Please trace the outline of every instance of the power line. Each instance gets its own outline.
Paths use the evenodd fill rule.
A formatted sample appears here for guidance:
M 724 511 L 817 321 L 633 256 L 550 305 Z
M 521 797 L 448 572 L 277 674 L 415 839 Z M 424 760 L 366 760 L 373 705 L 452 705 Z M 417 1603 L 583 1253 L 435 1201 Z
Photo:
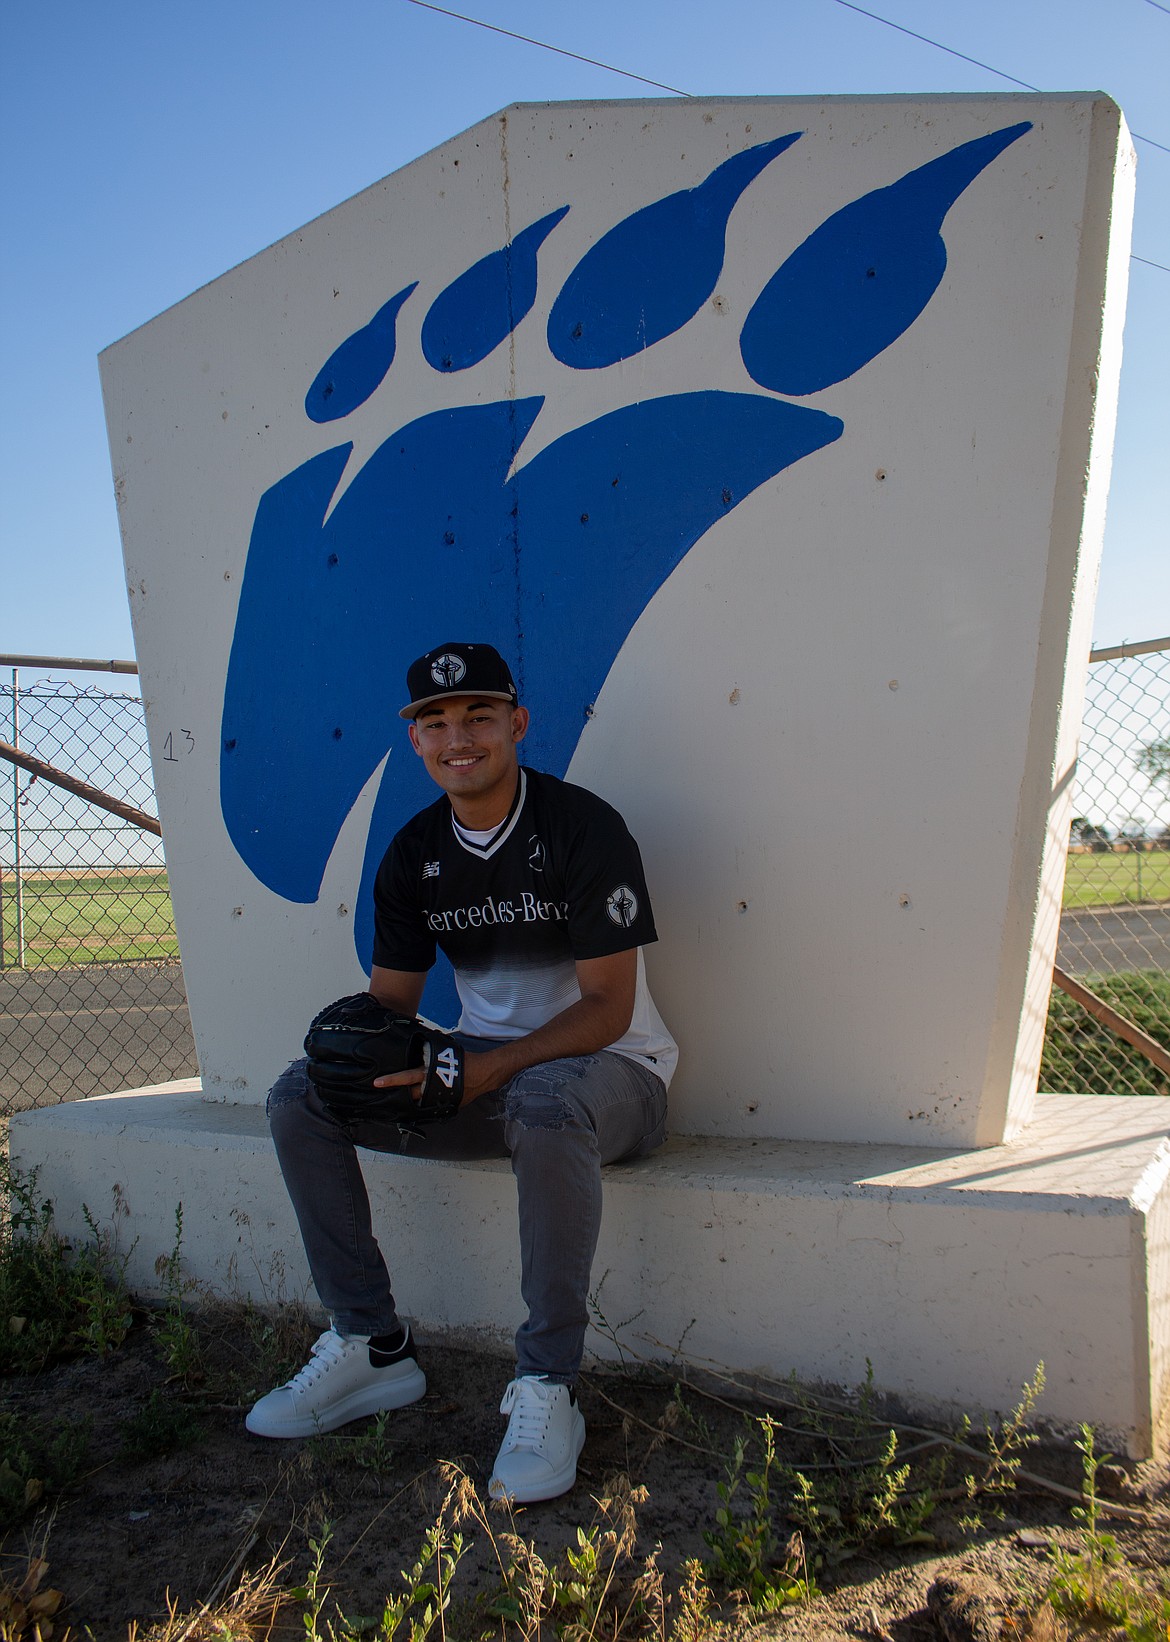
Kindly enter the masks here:
M 898 24 L 890 19 L 868 10 L 848 0 L 834 0 L 840 5 L 943 52 L 980 68 L 1025 89 L 1041 94 L 1041 88 L 1020 79 L 931 38 Z M 1170 146 L 1135 132 L 1130 132 L 1135 141 L 1141 141 L 1166 153 L 1170 153 Z M 1147 0 L 1169 15 L 1170 8 L 1159 4 L 1159 0 Z
M 1038 93 L 1040 88 L 997 69 L 992 66 L 883 17 L 847 0 L 835 0 L 842 6 L 881 23 L 897 31 L 998 76 L 1025 89 Z
M 443 7 L 428 0 L 408 0 L 413 4 L 427 10 L 462 21 L 509 38 L 523 42 L 588 65 L 598 67 L 606 71 L 679 96 L 689 97 L 693 94 L 682 90 L 566 49 Z
M 1170 16 L 1170 8 L 1160 3 L 1160 0 L 1147 0 L 1147 3 L 1149 3 L 1159 10 Z
M 1136 261 L 1160 270 L 1170 273 L 1170 266 L 1131 253 L 1131 260 Z

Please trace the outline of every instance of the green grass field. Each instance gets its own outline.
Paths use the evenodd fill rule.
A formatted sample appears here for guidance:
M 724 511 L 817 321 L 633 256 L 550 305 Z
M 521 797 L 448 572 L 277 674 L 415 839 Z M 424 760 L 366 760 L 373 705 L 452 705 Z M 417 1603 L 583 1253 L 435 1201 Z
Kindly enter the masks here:
M 1170 851 L 1160 849 L 1146 852 L 1121 852 L 1101 854 L 1079 853 L 1069 854 L 1064 887 L 1063 904 L 1066 908 L 1122 904 L 1128 902 L 1170 900 Z
M 76 964 L 178 958 L 168 879 L 162 870 L 127 871 L 97 870 L 89 873 L 58 875 L 29 874 L 23 881 L 24 967 L 63 967 Z M 14 881 L 6 873 L 2 888 L 3 961 L 6 967 L 17 964 L 17 907 Z

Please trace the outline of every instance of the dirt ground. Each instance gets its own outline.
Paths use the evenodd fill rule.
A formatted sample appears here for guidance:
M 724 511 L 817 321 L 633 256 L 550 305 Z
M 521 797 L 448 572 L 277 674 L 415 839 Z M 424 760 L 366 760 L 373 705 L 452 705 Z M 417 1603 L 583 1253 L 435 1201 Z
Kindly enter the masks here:
M 155 1320 L 140 1315 L 123 1346 L 103 1359 L 81 1359 L 0 1383 L 0 1415 L 16 1415 L 29 1433 L 87 1421 L 88 1435 L 71 1437 L 76 1474 L 9 1530 L 2 1544 L 3 1571 L 11 1582 L 40 1546 L 50 1566 L 46 1583 L 64 1594 L 54 1634 L 123 1642 L 133 1621 L 142 1634 L 173 1610 L 185 1614 L 276 1556 L 289 1565 L 279 1582 L 284 1591 L 304 1583 L 310 1564 L 309 1540 L 331 1529 L 322 1565 L 330 1594 L 322 1617 L 375 1616 L 413 1562 L 445 1491 L 436 1462 L 454 1460 L 483 1491 L 504 1424 L 497 1410 L 510 1365 L 499 1353 L 441 1340 L 419 1341 L 431 1389 L 420 1404 L 326 1437 L 290 1442 L 265 1441 L 245 1433 L 242 1414 L 278 1356 L 296 1363 L 316 1332 L 305 1318 L 281 1338 L 265 1336 L 254 1313 L 200 1313 L 195 1344 L 199 1363 L 183 1386 L 168 1378 Z M 688 1558 L 711 1559 L 703 1531 L 715 1528 L 719 1484 L 738 1435 L 751 1436 L 756 1461 L 764 1391 L 740 1402 L 718 1381 L 697 1382 L 680 1367 L 670 1370 L 594 1368 L 583 1380 L 580 1397 L 589 1433 L 575 1489 L 563 1499 L 516 1513 L 516 1528 L 551 1561 L 576 1542 L 615 1472 L 648 1490 L 637 1510 L 640 1558 L 661 1544 L 659 1565 L 672 1580 Z M 764 1622 L 754 1634 L 798 1639 L 860 1637 L 909 1642 L 941 1635 L 924 1606 L 928 1587 L 942 1573 L 985 1574 L 1009 1610 L 1003 1635 L 1024 1636 L 1050 1576 L 1052 1546 L 1076 1544 L 1070 1498 L 1025 1481 L 979 1529 L 959 1523 L 970 1507 L 956 1499 L 929 1520 L 928 1538 L 910 1548 L 880 1542 L 815 1572 L 823 1595 Z M 1110 1466 L 1101 1482 L 1131 1515 L 1106 1522 L 1135 1566 L 1163 1568 L 1170 1562 L 1170 1493 L 1164 1468 Z M 501 1633 L 482 1605 L 499 1582 L 488 1538 L 472 1525 L 464 1531 L 474 1543 L 458 1570 L 447 1628 L 450 1639 Z M 793 1387 L 772 1387 L 779 1454 L 815 1471 L 841 1457 L 841 1443 L 810 1431 L 808 1416 L 792 1408 Z M 1044 1442 L 1025 1451 L 1026 1469 L 1066 1489 L 1079 1487 L 1081 1458 L 1067 1445 Z M 292 1601 L 275 1613 L 272 1636 L 305 1638 L 304 1605 Z M 902 1433 L 902 1449 L 923 1443 L 921 1435 Z

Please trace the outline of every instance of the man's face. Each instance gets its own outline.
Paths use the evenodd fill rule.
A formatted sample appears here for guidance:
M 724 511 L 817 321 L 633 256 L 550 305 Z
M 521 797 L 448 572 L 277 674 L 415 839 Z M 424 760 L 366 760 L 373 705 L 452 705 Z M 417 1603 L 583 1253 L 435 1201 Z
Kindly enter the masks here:
M 409 727 L 410 738 L 432 779 L 451 798 L 458 812 L 460 801 L 485 809 L 495 800 L 506 810 L 515 790 L 517 760 L 516 747 L 528 728 L 528 711 L 500 700 L 454 695 L 421 710 Z

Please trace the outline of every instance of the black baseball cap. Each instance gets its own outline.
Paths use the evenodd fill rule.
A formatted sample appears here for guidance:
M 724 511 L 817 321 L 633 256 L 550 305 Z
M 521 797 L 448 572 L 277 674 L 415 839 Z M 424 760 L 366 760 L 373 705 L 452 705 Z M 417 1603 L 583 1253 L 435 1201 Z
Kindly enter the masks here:
M 448 696 L 473 696 L 508 701 L 513 707 L 518 703 L 517 690 L 507 663 L 492 645 L 449 642 L 438 646 L 413 662 L 408 669 L 405 681 L 410 702 L 398 712 L 402 719 L 413 720 L 423 708 Z

